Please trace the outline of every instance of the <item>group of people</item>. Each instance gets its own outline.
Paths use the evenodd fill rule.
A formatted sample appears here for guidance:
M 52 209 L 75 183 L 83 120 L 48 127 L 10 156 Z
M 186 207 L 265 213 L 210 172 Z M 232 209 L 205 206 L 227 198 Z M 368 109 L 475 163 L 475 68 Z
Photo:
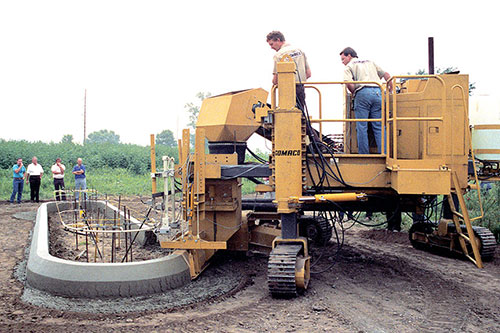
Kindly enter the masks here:
M 30 184 L 30 198 L 31 202 L 39 202 L 39 195 L 41 182 L 44 172 L 43 167 L 39 164 L 36 156 L 33 156 L 31 165 L 30 163 L 27 168 L 24 166 L 22 158 L 17 158 L 17 163 L 13 165 L 12 169 L 13 173 L 13 190 L 10 198 L 10 202 L 13 203 L 17 195 L 17 203 L 21 204 L 24 185 L 25 182 Z M 66 200 L 64 179 L 66 168 L 64 164 L 62 164 L 61 158 L 57 158 L 51 168 L 54 187 L 57 201 Z M 77 164 L 73 167 L 72 172 L 75 178 L 75 198 L 79 200 L 79 190 L 87 190 L 86 179 L 86 168 L 81 158 L 77 158 Z
M 276 51 L 274 58 L 273 85 L 278 83 L 277 76 L 276 65 L 286 54 L 296 63 L 296 72 L 295 74 L 297 107 L 304 111 L 305 101 L 304 84 L 311 75 L 311 71 L 305 53 L 301 50 L 292 46 L 286 42 L 284 35 L 278 31 L 272 31 L 267 35 L 266 40 L 270 47 Z M 341 62 L 346 66 L 344 73 L 344 81 L 350 82 L 359 81 L 367 81 L 381 83 L 381 79 L 389 80 L 391 76 L 372 61 L 358 58 L 356 51 L 350 47 L 346 47 L 340 53 Z M 346 83 L 348 90 L 354 97 L 354 105 L 355 117 L 358 119 L 377 119 L 381 118 L 381 92 L 379 86 L 375 83 Z M 358 148 L 358 154 L 369 154 L 368 127 L 368 122 L 357 122 L 356 125 Z M 379 154 L 381 151 L 381 122 L 371 122 L 372 127 Z M 390 84 L 387 88 L 391 89 Z

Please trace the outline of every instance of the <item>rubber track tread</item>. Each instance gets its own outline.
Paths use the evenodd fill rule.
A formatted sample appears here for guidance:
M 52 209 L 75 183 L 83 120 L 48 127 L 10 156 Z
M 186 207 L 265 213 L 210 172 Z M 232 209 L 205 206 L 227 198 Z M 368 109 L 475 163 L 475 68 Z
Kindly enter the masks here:
M 268 267 L 268 284 L 269 290 L 274 297 L 293 297 L 297 295 L 297 288 L 295 278 L 295 274 L 297 257 L 302 247 L 301 245 L 287 244 L 278 244 L 272 251 L 269 258 Z
M 475 236 L 480 239 L 481 245 L 480 252 L 482 261 L 489 261 L 493 259 L 495 253 L 496 247 L 496 240 L 492 232 L 488 228 L 476 226 L 472 226 Z M 457 232 L 454 224 L 450 223 L 448 226 L 450 232 Z M 465 225 L 461 225 L 461 231 L 465 234 L 467 234 L 467 230 Z
M 480 241 L 480 253 L 482 261 L 489 261 L 493 259 L 497 245 L 495 237 L 491 231 L 488 228 L 476 226 L 472 226 L 475 235 Z M 422 222 L 417 222 L 410 228 L 409 233 L 409 237 L 412 244 L 414 248 L 427 251 L 430 250 L 430 245 L 426 243 L 422 243 L 417 241 L 412 240 L 412 236 L 413 232 L 422 232 L 428 234 L 432 232 L 432 227 L 430 224 Z M 456 226 L 452 223 L 448 223 L 448 233 L 456 233 Z M 465 225 L 461 225 L 461 231 L 467 236 L 467 229 Z M 445 250 L 441 248 L 441 252 Z

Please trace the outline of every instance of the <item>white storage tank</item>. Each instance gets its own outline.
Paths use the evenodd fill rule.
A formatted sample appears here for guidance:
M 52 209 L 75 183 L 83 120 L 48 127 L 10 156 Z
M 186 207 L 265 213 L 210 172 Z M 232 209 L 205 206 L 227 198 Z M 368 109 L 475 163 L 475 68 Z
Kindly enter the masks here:
M 474 150 L 475 157 L 481 160 L 488 161 L 500 161 L 500 98 L 498 97 L 486 95 L 480 95 L 470 97 L 469 114 L 470 123 L 472 126 L 472 146 Z

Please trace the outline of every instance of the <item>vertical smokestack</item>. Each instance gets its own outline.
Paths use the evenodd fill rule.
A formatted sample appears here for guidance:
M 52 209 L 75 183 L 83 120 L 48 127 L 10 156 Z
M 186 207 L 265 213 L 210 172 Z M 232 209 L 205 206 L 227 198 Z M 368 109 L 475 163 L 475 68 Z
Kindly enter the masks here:
M 428 37 L 428 71 L 430 75 L 433 75 L 435 73 L 434 68 L 434 42 L 433 37 Z

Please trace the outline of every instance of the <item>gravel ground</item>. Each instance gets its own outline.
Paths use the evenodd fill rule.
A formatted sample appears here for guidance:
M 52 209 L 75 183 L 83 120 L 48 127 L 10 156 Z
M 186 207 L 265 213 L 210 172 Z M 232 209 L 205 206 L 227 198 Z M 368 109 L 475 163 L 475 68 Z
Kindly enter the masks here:
M 328 270 L 313 276 L 310 286 L 303 296 L 292 299 L 274 299 L 268 294 L 266 278 L 267 259 L 259 256 L 242 259 L 222 256 L 196 281 L 174 296 L 160 295 L 110 301 L 102 299 L 94 302 L 85 312 L 74 312 L 86 304 L 41 295 L 25 288 L 22 282 L 23 263 L 33 222 L 12 217 L 17 213 L 37 210 L 36 204 L 9 205 L 0 203 L 0 230 L 3 235 L 0 254 L 0 332 L 18 332 L 35 331 L 54 332 L 267 332 L 500 332 L 500 265 L 498 246 L 496 258 L 481 270 L 468 261 L 442 257 L 413 249 L 408 242 L 406 233 L 394 233 L 357 227 L 347 231 L 344 248 L 339 256 L 334 256 L 336 244 L 331 241 L 325 248 L 314 250 L 315 258 L 322 252 L 322 259 L 313 268 L 317 271 Z M 46 303 L 33 305 L 39 297 Z M 189 302 L 176 303 L 183 297 Z M 204 291 L 207 298 L 200 297 Z

